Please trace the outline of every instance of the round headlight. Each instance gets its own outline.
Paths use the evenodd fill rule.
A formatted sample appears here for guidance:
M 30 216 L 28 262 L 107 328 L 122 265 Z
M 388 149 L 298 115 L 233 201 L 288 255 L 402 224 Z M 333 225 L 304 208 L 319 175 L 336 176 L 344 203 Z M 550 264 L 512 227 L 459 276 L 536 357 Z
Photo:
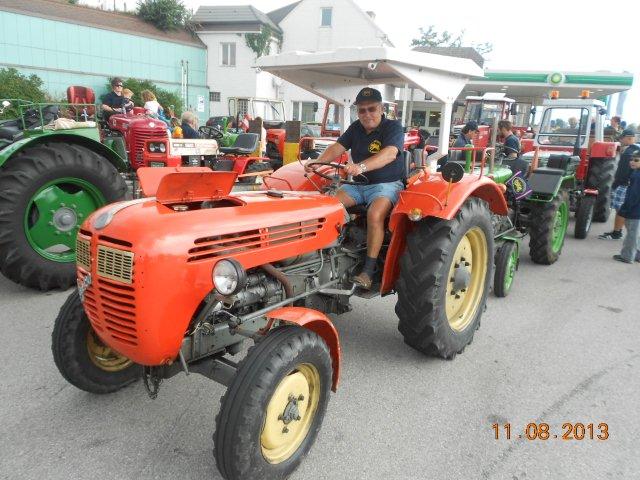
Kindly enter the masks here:
M 212 273 L 213 282 L 217 291 L 223 295 L 231 295 L 236 293 L 244 287 L 246 283 L 246 273 L 241 264 L 237 261 L 233 259 L 227 259 L 217 262 Z
M 159 150 L 161 153 L 165 153 L 166 151 L 166 147 L 164 143 L 160 143 L 159 146 Z

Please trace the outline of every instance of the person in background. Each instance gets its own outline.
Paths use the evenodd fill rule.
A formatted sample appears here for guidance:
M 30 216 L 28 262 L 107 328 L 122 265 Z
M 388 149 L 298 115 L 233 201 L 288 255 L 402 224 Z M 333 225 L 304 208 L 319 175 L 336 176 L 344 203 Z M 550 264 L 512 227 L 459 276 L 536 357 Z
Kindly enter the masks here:
M 453 145 L 454 148 L 460 147 L 464 147 L 468 144 L 472 144 L 476 138 L 479 132 L 478 124 L 474 121 L 468 121 L 462 129 L 460 134 Z
M 267 133 L 267 132 L 264 126 L 263 121 L 261 117 L 257 116 L 255 120 L 260 121 L 261 127 L 260 145 L 261 151 L 260 149 L 261 153 L 262 156 L 266 156 Z
M 102 105 L 103 114 L 106 120 L 115 113 L 126 113 L 125 107 L 124 107 L 128 100 L 123 96 L 123 82 L 121 78 L 116 77 L 111 80 L 112 91 L 105 95 Z
M 520 142 L 518 138 L 512 131 L 512 123 L 507 120 L 502 120 L 498 122 L 498 127 L 499 135 L 504 138 L 503 147 L 503 152 L 507 159 L 513 159 L 517 158 L 520 154 Z
M 631 156 L 630 165 L 632 172 L 630 176 L 630 181 L 624 202 L 620 209 L 619 213 L 624 219 L 624 225 L 627 231 L 620 254 L 614 255 L 613 258 L 618 261 L 626 263 L 640 262 L 640 176 L 640 151 L 636 150 Z
M 181 127 L 183 135 L 183 138 L 196 139 L 200 138 L 198 131 L 198 120 L 195 114 L 189 111 L 185 111 L 181 117 Z
M 577 129 L 578 125 L 578 121 L 576 117 L 570 117 L 568 120 L 568 128 L 573 129 Z
M 154 93 L 149 90 L 144 90 L 140 93 L 144 102 L 145 113 L 151 115 L 160 116 L 160 112 L 164 110 L 159 103 Z
M 610 126 L 618 135 L 621 134 L 622 130 L 623 130 L 620 123 L 621 123 L 621 117 L 617 116 L 613 116 L 615 117 L 612 117 L 610 122 Z
M 625 147 L 620 157 L 612 186 L 611 206 L 616 212 L 613 230 L 602 234 L 598 238 L 605 240 L 618 240 L 622 238 L 622 229 L 624 225 L 624 219 L 619 213 L 620 208 L 624 202 L 627 188 L 629 183 L 631 172 L 630 162 L 632 154 L 640 149 L 640 145 L 635 144 L 635 138 L 636 134 L 635 130 L 629 129 L 624 129 L 620 137 L 621 146 Z
M 134 94 L 134 92 L 127 88 L 124 88 L 122 94 L 123 96 L 126 100 L 125 105 L 124 103 L 125 112 L 128 113 L 133 110 L 133 109 L 135 105 L 132 99 Z

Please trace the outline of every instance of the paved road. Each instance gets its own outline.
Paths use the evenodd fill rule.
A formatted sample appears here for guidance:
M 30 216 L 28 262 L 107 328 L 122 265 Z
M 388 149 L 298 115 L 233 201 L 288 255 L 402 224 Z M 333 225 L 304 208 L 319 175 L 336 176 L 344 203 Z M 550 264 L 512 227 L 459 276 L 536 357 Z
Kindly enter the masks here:
M 623 265 L 610 260 L 620 243 L 596 240 L 605 227 L 598 223 L 587 241 L 568 239 L 561 261 L 550 267 L 535 266 L 525 255 L 511 295 L 505 299 L 491 298 L 474 343 L 453 361 L 425 358 L 405 345 L 396 329 L 395 296 L 368 302 L 355 300 L 355 311 L 335 319 L 345 351 L 340 391 L 333 395 L 319 439 L 293 479 L 603 479 L 637 479 L 640 471 L 640 265 Z M 213 421 L 224 388 L 198 376 L 179 376 L 163 384 L 158 400 L 150 401 L 139 383 L 111 396 L 93 396 L 68 385 L 55 369 L 49 349 L 53 320 L 68 293 L 37 294 L 0 279 L 0 360 L 3 386 L 0 392 L 0 479 L 219 479 L 211 453 Z M 609 440 L 531 441 L 516 438 L 529 422 L 548 422 L 554 434 L 561 434 L 564 422 L 609 423 Z M 494 440 L 493 422 L 512 424 L 512 440 Z

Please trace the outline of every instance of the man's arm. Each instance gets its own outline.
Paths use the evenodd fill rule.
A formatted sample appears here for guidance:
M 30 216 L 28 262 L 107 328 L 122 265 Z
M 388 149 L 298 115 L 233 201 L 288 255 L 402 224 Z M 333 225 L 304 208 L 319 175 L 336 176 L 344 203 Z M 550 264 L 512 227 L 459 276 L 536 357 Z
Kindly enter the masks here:
M 329 163 L 340 157 L 346 150 L 344 146 L 338 142 L 335 142 L 325 149 L 317 159 L 309 159 L 305 164 L 305 171 L 310 174 L 311 168 L 306 166 L 306 164 L 311 163 Z
M 366 165 L 366 171 L 370 171 L 379 169 L 392 162 L 396 159 L 398 152 L 398 148 L 394 146 L 389 146 L 382 148 L 379 152 L 356 165 L 357 166 L 363 163 Z

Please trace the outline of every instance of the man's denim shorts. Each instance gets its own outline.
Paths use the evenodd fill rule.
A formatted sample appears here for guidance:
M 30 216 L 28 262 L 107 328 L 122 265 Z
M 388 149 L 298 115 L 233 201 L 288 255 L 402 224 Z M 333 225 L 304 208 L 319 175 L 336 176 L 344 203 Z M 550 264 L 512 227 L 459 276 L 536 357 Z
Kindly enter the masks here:
M 404 185 L 402 181 L 398 180 L 393 182 L 372 184 L 370 185 L 343 185 L 340 189 L 355 201 L 356 205 L 365 204 L 368 206 L 377 198 L 382 197 L 388 198 L 394 206 L 398 199 L 399 193 L 404 189 Z

